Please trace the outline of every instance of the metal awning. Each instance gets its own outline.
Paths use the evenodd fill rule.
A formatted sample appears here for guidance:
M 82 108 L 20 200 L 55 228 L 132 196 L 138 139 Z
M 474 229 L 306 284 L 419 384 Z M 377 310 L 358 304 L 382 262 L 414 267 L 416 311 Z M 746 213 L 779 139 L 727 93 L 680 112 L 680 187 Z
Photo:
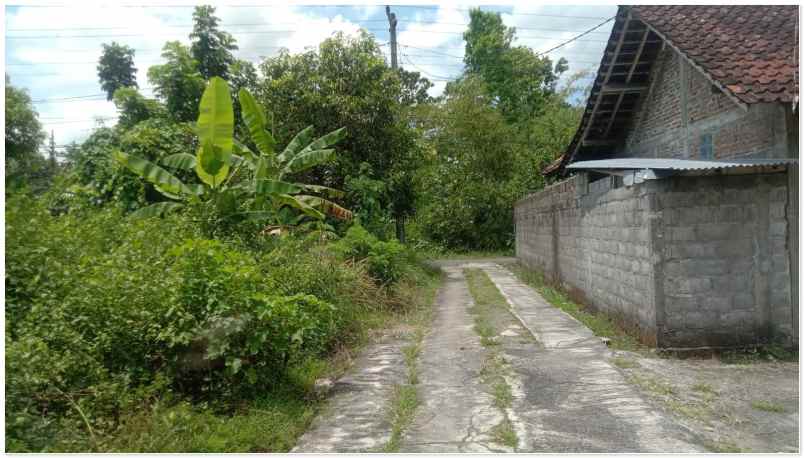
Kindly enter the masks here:
M 592 171 L 605 174 L 622 176 L 626 185 L 641 182 L 645 180 L 658 179 L 673 175 L 743 174 L 745 173 L 774 172 L 785 170 L 788 166 L 798 164 L 796 159 L 771 158 L 765 159 L 696 160 L 692 160 L 665 158 L 623 158 L 619 159 L 596 160 L 575 162 L 568 165 L 567 169 L 582 171 Z

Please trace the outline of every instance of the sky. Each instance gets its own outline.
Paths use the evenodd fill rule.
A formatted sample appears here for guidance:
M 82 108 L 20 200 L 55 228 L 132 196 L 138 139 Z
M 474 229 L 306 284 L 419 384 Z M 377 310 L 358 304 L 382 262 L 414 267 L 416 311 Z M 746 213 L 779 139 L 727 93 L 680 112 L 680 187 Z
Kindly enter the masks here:
M 40 121 L 47 132 L 53 131 L 57 146 L 86 138 L 97 124 L 113 125 L 117 114 L 113 103 L 107 102 L 98 82 L 96 68 L 102 44 L 114 41 L 136 49 L 137 81 L 142 93 L 149 97 L 153 93 L 146 76 L 148 67 L 162 62 L 160 51 L 166 41 L 179 40 L 188 45 L 193 4 L 180 2 L 168 4 L 141 1 L 112 4 L 75 4 L 68 6 L 25 6 L 5 6 L 5 70 L 14 86 L 25 88 L 35 102 Z M 384 5 L 332 5 L 276 4 L 255 6 L 247 1 L 235 4 L 215 4 L 222 28 L 235 36 L 239 48 L 236 57 L 256 62 L 278 53 L 281 46 L 295 53 L 314 47 L 337 31 L 353 34 L 363 27 L 373 34 L 379 43 L 388 43 L 389 35 Z M 428 5 L 392 5 L 398 21 L 399 65 L 407 70 L 418 71 L 433 81 L 432 95 L 440 94 L 448 81 L 461 73 L 464 53 L 462 35 L 469 20 L 468 10 L 473 4 L 440 2 Z M 500 12 L 504 23 L 517 28 L 515 44 L 527 46 L 538 52 L 546 51 L 614 16 L 617 5 L 547 5 L 517 4 L 481 5 L 483 10 Z M 569 61 L 569 73 L 586 70 L 592 78 L 598 66 L 613 20 L 594 31 L 548 54 L 555 61 L 562 56 Z M 385 44 L 382 49 L 389 61 L 389 47 Z

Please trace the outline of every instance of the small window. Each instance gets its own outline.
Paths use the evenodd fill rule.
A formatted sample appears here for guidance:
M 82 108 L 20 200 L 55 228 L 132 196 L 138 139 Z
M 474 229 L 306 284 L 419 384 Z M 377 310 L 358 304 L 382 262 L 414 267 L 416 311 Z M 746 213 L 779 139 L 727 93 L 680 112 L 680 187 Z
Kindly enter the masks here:
M 700 159 L 705 160 L 709 160 L 713 159 L 713 150 L 712 133 L 702 134 L 700 140 Z

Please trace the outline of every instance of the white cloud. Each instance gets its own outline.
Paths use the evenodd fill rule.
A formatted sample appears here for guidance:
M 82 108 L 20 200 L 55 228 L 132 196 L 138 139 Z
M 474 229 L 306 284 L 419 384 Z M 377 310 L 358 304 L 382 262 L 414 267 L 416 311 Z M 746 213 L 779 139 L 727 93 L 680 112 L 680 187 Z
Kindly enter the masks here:
M 35 100 L 70 97 L 101 93 L 95 67 L 102 43 L 114 40 L 137 49 L 135 60 L 140 88 L 149 86 L 146 77 L 148 67 L 161 61 L 160 50 L 167 40 L 179 40 L 187 44 L 190 30 L 192 7 L 131 8 L 77 3 L 65 8 L 46 8 L 6 7 L 6 63 L 27 65 L 8 65 L 6 70 L 15 85 L 27 88 Z M 371 29 L 381 43 L 387 40 L 384 5 L 349 7 L 316 7 L 276 4 L 268 7 L 248 8 L 222 5 L 216 9 L 223 29 L 235 35 L 239 46 L 238 57 L 254 61 L 277 53 L 280 46 L 297 53 L 317 45 L 337 31 L 353 35 L 361 26 Z M 466 4 L 442 3 L 438 8 L 392 7 L 399 20 L 399 63 L 406 69 L 421 72 L 436 84 L 429 93 L 436 95 L 442 93 L 447 80 L 461 74 L 464 51 L 461 35 L 469 18 Z M 501 14 L 505 23 L 518 28 L 518 43 L 543 52 L 601 21 L 594 19 L 536 16 L 531 13 L 567 16 L 608 17 L 616 13 L 616 5 L 580 6 L 540 6 L 529 4 L 518 4 L 511 7 L 494 7 L 510 12 Z M 115 107 L 100 96 L 98 100 L 76 100 L 36 105 L 47 130 L 54 129 L 57 143 L 63 144 L 86 137 L 96 118 L 116 116 Z M 570 63 L 570 73 L 583 69 L 596 70 L 611 23 L 593 33 L 550 54 L 550 58 L 566 57 Z M 66 36 L 41 39 L 16 39 L 12 36 Z M 68 35 L 89 35 L 85 39 Z
M 10 74 L 13 84 L 27 89 L 34 100 L 66 98 L 101 93 L 95 70 L 102 44 L 113 40 L 136 49 L 137 82 L 141 88 L 148 87 L 147 68 L 161 62 L 160 50 L 166 41 L 177 40 L 187 43 L 190 30 L 192 8 L 129 8 L 117 6 L 103 7 L 77 4 L 68 8 L 18 8 L 7 12 L 7 38 L 6 72 Z M 340 14 L 328 17 L 310 9 L 284 5 L 258 8 L 219 7 L 216 13 L 221 19 L 221 27 L 236 36 L 240 50 L 235 55 L 253 61 L 278 53 L 278 47 L 286 47 L 292 52 L 299 52 L 310 46 L 316 46 L 337 31 L 354 35 L 360 27 Z M 46 131 L 54 130 L 58 145 L 85 138 L 95 124 L 94 118 L 116 116 L 115 106 L 100 96 L 100 100 L 74 100 L 35 104 Z M 50 38 L 15 39 L 8 35 L 37 37 L 57 35 Z M 364 15 L 378 8 L 364 8 Z M 228 28 L 226 24 L 248 24 Z M 81 39 L 74 35 L 88 35 Z M 149 96 L 151 90 L 143 90 Z

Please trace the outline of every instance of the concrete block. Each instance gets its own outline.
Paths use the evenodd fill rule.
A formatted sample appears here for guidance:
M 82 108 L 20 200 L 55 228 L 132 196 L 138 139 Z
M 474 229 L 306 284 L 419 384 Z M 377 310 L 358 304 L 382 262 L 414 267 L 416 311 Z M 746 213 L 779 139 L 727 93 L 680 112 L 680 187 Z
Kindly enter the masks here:
M 703 298 L 702 304 L 702 308 L 706 310 L 715 311 L 721 313 L 729 311 L 732 307 L 732 302 L 730 297 L 726 296 L 708 295 Z
M 785 272 L 774 272 L 770 273 L 769 286 L 771 290 L 789 290 L 791 280 L 789 275 Z
M 703 224 L 695 226 L 695 234 L 699 240 L 725 240 L 746 237 L 743 230 L 743 225 L 731 223 L 724 223 L 713 223 Z
M 714 242 L 714 255 L 718 257 L 728 258 L 729 257 L 751 257 L 753 254 L 754 247 L 751 239 L 747 238 L 740 239 L 736 239 L 724 241 L 718 241 Z
M 781 290 L 775 290 L 771 291 L 770 298 L 771 306 L 775 308 L 782 308 L 789 309 L 791 304 L 791 297 L 789 289 L 783 289 Z
M 786 254 L 773 254 L 771 257 L 771 270 L 778 272 L 787 272 L 789 259 L 788 255 Z
M 750 293 L 744 292 L 733 294 L 732 303 L 733 309 L 740 310 L 749 310 L 755 307 L 754 297 Z
M 692 259 L 686 264 L 687 268 L 687 274 L 691 276 L 714 276 L 727 274 L 729 271 L 729 263 L 727 260 L 719 259 Z
M 786 215 L 786 202 L 771 202 L 769 209 L 770 218 L 775 219 L 785 219 Z
M 716 323 L 717 318 L 720 314 L 702 311 L 694 311 L 686 313 L 685 324 L 688 329 L 703 329 L 713 327 Z
M 753 285 L 750 274 L 732 274 L 721 276 L 711 277 L 712 291 L 723 294 L 749 292 L 753 289 Z
M 785 237 L 787 233 L 787 222 L 774 222 L 769 225 L 768 235 L 772 237 Z
M 729 268 L 728 273 L 735 274 L 744 274 L 748 273 L 752 270 L 753 266 L 753 259 L 749 258 L 742 259 L 730 259 L 727 264 Z
M 745 322 L 746 317 L 743 311 L 733 311 L 720 314 L 720 320 L 719 324 L 724 327 L 731 328 L 735 327 Z
M 680 313 L 695 310 L 699 308 L 696 296 L 688 294 L 667 294 L 664 299 L 665 313 Z
M 694 226 L 677 226 L 666 229 L 669 233 L 668 239 L 674 241 L 689 241 L 696 240 L 697 236 L 696 231 Z

